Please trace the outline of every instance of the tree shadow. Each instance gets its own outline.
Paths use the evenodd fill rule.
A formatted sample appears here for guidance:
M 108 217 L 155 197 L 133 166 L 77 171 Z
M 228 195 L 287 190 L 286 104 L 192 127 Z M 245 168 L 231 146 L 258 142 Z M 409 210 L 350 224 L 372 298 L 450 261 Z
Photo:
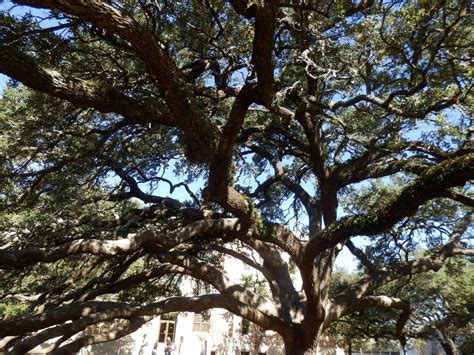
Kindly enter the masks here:
M 110 342 L 105 343 L 95 344 L 86 348 L 82 348 L 79 353 L 81 355 L 127 355 L 132 354 L 135 347 L 135 340 L 131 336 L 127 336 Z
M 216 354 L 224 354 L 229 355 L 234 354 L 239 355 L 243 352 L 248 352 L 252 355 L 256 355 L 260 353 L 264 353 L 267 355 L 280 355 L 284 353 L 284 344 L 282 338 L 276 332 L 263 330 L 262 328 L 254 324 L 250 324 L 247 334 L 242 334 L 242 318 L 239 317 L 229 312 L 225 312 L 222 316 L 226 325 L 225 329 L 221 330 L 222 340 L 212 351 L 216 351 Z

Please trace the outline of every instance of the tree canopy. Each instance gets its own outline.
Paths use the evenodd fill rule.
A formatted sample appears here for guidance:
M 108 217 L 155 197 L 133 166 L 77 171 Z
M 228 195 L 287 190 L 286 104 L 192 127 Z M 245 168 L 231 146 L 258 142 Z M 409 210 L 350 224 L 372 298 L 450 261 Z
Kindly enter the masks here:
M 299 355 L 315 347 L 332 322 L 362 310 L 394 311 L 396 337 L 403 342 L 406 337 L 404 326 L 412 312 L 409 295 L 397 294 L 390 283 L 423 272 L 439 270 L 449 257 L 474 255 L 469 236 L 472 229 L 474 158 L 472 140 L 472 21 L 469 1 L 277 0 L 191 0 L 185 1 L 23 0 L 0 3 L 0 72 L 12 79 L 0 102 L 0 312 L 0 349 L 22 354 L 53 338 L 49 351 L 68 354 L 86 345 L 113 340 L 128 334 L 159 314 L 222 308 L 281 335 L 287 354 Z M 236 258 L 262 274 L 271 293 L 259 293 L 229 278 L 220 265 L 224 257 Z M 334 261 L 345 247 L 359 260 L 364 276 L 334 288 Z M 179 282 L 185 276 L 207 286 L 194 296 L 179 294 Z M 114 333 L 84 333 L 89 326 L 118 319 L 124 320 Z M 421 247 L 428 251 L 415 259 L 413 252 Z M 295 285 L 293 272 L 301 282 L 301 289 Z
M 407 326 L 407 331 L 417 338 L 432 339 L 437 341 L 448 355 L 454 355 L 462 353 L 467 354 L 474 352 L 474 301 L 474 267 L 467 267 L 458 260 L 450 260 L 440 272 L 415 275 L 404 287 L 405 296 L 412 301 L 413 314 Z
M 411 312 L 410 317 L 405 326 L 406 336 L 410 338 L 409 344 L 403 344 L 405 348 L 423 344 L 424 341 L 431 341 L 439 344 L 447 355 L 469 354 L 473 352 L 474 328 L 474 281 L 474 268 L 464 260 L 460 258 L 452 258 L 447 261 L 440 271 L 406 275 L 385 286 L 378 291 L 410 301 Z M 396 332 L 396 310 L 392 310 L 382 313 L 374 309 L 364 309 L 339 319 L 331 325 L 328 332 L 342 347 L 351 346 L 355 350 L 362 348 L 368 348 L 383 341 L 400 341 L 399 337 Z M 333 289 L 337 291 L 358 279 L 360 273 L 350 274 L 344 271 L 335 270 L 332 277 Z

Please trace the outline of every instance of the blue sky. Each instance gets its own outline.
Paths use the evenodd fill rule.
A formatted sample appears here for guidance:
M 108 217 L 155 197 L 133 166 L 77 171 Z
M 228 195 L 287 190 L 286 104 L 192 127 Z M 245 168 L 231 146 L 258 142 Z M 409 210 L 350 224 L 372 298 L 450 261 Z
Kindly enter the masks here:
M 3 92 L 3 89 L 8 79 L 8 77 L 2 74 L 0 74 L 0 94 L 4 93 Z

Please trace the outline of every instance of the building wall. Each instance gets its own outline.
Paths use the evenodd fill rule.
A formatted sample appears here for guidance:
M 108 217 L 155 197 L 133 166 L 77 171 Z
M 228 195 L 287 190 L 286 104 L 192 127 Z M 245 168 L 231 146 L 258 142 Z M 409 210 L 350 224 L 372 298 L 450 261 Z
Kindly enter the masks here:
M 220 355 L 240 355 L 242 351 L 246 351 L 253 355 L 264 353 L 268 355 L 280 355 L 284 353 L 283 343 L 279 335 L 271 331 L 263 331 L 254 325 L 250 326 L 248 334 L 242 335 L 242 319 L 222 309 L 214 309 L 210 316 L 210 328 L 208 332 L 193 331 L 194 313 L 186 312 L 178 315 L 176 322 L 175 342 L 176 346 L 176 355 L 209 355 L 213 354 Z M 160 321 L 159 317 L 148 323 L 132 334 L 119 340 L 87 347 L 80 351 L 79 355 L 118 355 L 122 354 L 139 355 L 147 355 L 152 354 L 152 349 L 157 342 L 160 326 Z M 315 354 L 330 355 L 343 355 L 345 351 L 334 347 L 330 344 L 324 344 Z M 164 343 L 158 343 L 157 354 L 164 354 Z
M 248 334 L 242 334 L 242 319 L 223 309 L 211 309 L 209 316 L 209 331 L 195 331 L 193 327 L 195 318 L 194 312 L 182 312 L 176 318 L 174 339 L 176 346 L 175 355 L 241 355 L 242 351 L 248 352 L 252 355 L 263 353 L 267 355 L 280 355 L 285 353 L 281 337 L 274 332 L 261 330 L 258 326 L 250 325 Z M 154 345 L 158 343 L 157 354 L 164 354 L 164 343 L 159 343 L 160 317 L 158 317 L 143 326 L 132 334 L 116 341 L 91 346 L 81 350 L 80 355 L 117 355 L 121 354 L 140 355 L 151 355 Z M 247 267 L 239 260 L 232 258 L 226 258 L 223 263 L 223 267 L 230 279 L 235 282 L 240 283 L 244 276 L 251 276 L 253 280 L 262 280 L 263 276 L 255 270 Z M 315 354 L 328 355 L 344 355 L 344 350 L 336 347 L 330 340 L 324 339 Z M 195 285 L 191 279 L 186 279 L 180 287 L 181 293 L 185 295 L 194 296 L 196 291 Z M 298 275 L 294 275 L 296 289 L 300 288 L 301 284 Z M 254 260 L 259 260 L 257 255 L 253 255 Z
M 152 354 L 153 345 L 157 342 L 158 338 L 160 323 L 160 318 L 158 317 L 144 325 L 133 333 L 118 340 L 86 347 L 79 352 L 80 355 L 140 355 L 145 354 L 147 355 Z M 163 345 L 161 353 L 165 352 Z
M 177 315 L 174 340 L 176 345 L 176 355 L 240 355 L 243 350 L 253 355 L 264 353 L 268 355 L 280 355 L 284 353 L 283 343 L 281 337 L 273 331 L 263 331 L 258 326 L 250 325 L 248 334 L 242 335 L 242 319 L 223 309 L 211 309 L 209 318 L 210 324 L 209 331 L 193 331 L 194 317 L 194 312 L 184 312 Z M 157 353 L 164 354 L 164 343 L 158 343 L 160 325 L 160 317 L 157 317 L 130 335 L 116 341 L 91 346 L 81 350 L 80 355 L 108 355 L 116 354 L 147 355 L 152 353 L 154 345 L 158 344 Z M 251 276 L 253 280 L 262 280 L 264 276 L 255 270 L 247 267 L 242 261 L 232 258 L 226 258 L 223 263 L 223 267 L 230 279 L 235 282 L 240 283 L 244 276 Z M 193 282 L 189 279 L 180 286 L 181 294 L 190 296 L 194 295 L 195 289 Z M 338 355 L 345 353 L 341 350 L 325 344 L 317 354 Z M 255 260 L 259 260 L 257 255 L 251 255 Z M 301 283 L 296 279 L 296 288 Z
M 272 332 L 268 332 L 264 333 L 254 326 L 250 326 L 249 333 L 245 335 L 241 335 L 241 325 L 242 323 L 240 318 L 222 309 L 215 309 L 211 311 L 209 319 L 209 331 L 197 331 L 193 330 L 194 320 L 194 313 L 190 312 L 186 312 L 179 315 L 176 322 L 176 328 L 175 341 L 177 350 L 176 354 L 197 355 L 210 355 L 212 351 L 216 354 L 229 355 L 233 354 L 240 355 L 240 351 L 249 351 L 252 355 L 260 352 L 264 352 L 268 355 L 275 355 L 282 354 L 283 344 L 279 336 Z
M 281 337 L 273 331 L 263 331 L 251 323 L 248 334 L 242 335 L 242 322 L 241 318 L 221 309 L 214 309 L 210 314 L 210 324 L 209 331 L 193 331 L 194 313 L 186 312 L 179 314 L 176 320 L 176 331 L 174 336 L 176 347 L 175 355 L 240 355 L 242 351 L 246 351 L 253 355 L 264 353 L 268 355 L 284 355 L 284 349 Z M 117 355 L 121 354 L 140 355 L 147 355 L 152 354 L 152 349 L 157 342 L 160 328 L 160 318 L 157 317 L 132 334 L 119 340 L 87 347 L 81 350 L 79 354 L 84 355 Z M 344 350 L 335 347 L 332 343 L 323 341 L 316 354 L 327 355 L 344 355 Z M 158 343 L 157 354 L 164 354 L 164 343 Z

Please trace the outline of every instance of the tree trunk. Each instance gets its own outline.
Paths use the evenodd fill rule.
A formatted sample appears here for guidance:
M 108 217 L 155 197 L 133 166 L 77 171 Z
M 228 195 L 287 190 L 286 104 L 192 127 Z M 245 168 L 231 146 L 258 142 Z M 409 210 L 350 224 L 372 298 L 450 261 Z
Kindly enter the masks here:
M 285 349 L 285 355 L 311 355 L 315 354 L 314 349 L 316 349 L 319 340 L 313 338 L 311 342 L 308 341 L 308 337 L 305 338 L 303 334 L 298 334 L 292 338 L 284 341 Z
M 308 355 L 309 353 L 310 352 L 306 353 L 306 352 L 304 349 L 296 347 L 288 348 L 285 345 L 285 355 Z
M 460 355 L 460 353 L 451 337 L 447 336 L 444 336 L 444 339 L 439 339 L 439 341 L 446 355 Z

